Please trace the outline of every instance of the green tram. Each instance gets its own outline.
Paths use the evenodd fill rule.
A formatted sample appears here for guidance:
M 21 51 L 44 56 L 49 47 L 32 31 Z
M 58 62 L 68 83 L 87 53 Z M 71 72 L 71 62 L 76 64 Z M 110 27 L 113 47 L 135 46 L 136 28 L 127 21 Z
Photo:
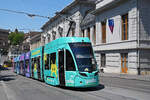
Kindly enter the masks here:
M 63 37 L 65 38 L 60 38 L 49 43 L 45 45 L 44 50 L 44 79 L 47 84 L 56 85 L 58 85 L 70 87 L 93 87 L 99 85 L 98 72 L 98 71 L 95 58 L 94 55 L 90 41 L 88 38 L 70 37 Z
M 30 74 L 32 78 L 37 79 L 43 81 L 44 79 L 43 74 L 44 76 L 43 65 L 43 47 L 38 47 L 40 48 L 36 48 L 36 49 L 31 51 L 31 55 L 30 58 L 31 56 L 30 61 L 31 59 L 30 68 Z
M 30 73 L 32 78 L 43 81 L 48 84 L 55 86 L 77 87 L 94 87 L 99 85 L 99 78 L 97 66 L 96 61 L 90 40 L 88 38 L 78 37 L 62 37 L 51 42 L 42 47 L 40 47 L 36 49 L 31 51 L 31 56 L 30 61 L 31 59 L 30 70 L 31 71 Z

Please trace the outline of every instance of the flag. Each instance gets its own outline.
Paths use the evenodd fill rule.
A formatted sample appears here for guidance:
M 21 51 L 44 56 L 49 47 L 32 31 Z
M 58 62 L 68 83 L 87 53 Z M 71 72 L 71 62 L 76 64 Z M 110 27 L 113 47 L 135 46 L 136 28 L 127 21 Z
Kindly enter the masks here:
M 113 33 L 114 27 L 114 19 L 109 19 L 108 21 L 109 27 L 111 32 Z

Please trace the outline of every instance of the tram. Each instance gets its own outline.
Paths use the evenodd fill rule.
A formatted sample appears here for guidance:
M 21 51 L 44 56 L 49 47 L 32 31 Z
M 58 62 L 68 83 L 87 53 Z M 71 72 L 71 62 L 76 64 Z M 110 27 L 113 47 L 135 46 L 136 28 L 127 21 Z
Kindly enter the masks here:
M 43 70 L 43 47 L 40 47 L 36 49 L 31 51 L 31 67 L 30 65 L 31 69 L 31 77 L 35 79 L 43 81 L 44 80 L 43 77 L 43 73 L 44 75 Z
M 19 60 L 20 56 L 18 56 L 17 58 L 16 56 L 15 65 L 15 70 L 18 75 L 20 71 L 19 63 Z
M 31 51 L 30 59 L 27 60 L 30 61 L 29 67 L 30 70 L 28 72 L 31 78 L 37 79 L 38 80 L 43 81 L 48 84 L 56 86 L 76 87 L 84 87 L 82 88 L 89 87 L 94 87 L 99 85 L 99 78 L 96 60 L 94 56 L 94 54 L 90 40 L 88 38 L 78 37 L 64 37 L 57 39 L 43 46 Z M 27 62 L 25 60 L 25 66 Z

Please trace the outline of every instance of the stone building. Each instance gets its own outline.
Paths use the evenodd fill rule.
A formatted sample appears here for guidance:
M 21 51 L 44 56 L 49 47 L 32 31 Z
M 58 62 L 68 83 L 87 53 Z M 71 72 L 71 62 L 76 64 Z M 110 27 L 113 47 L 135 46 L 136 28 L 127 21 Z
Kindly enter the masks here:
M 30 35 L 31 34 L 28 33 L 24 34 L 24 42 L 23 40 L 22 48 L 23 52 L 26 52 L 30 51 Z
M 30 46 L 30 50 L 33 50 L 41 46 L 41 32 L 37 32 L 36 31 L 32 32 L 29 32 L 30 36 L 29 34 L 30 39 L 29 40 Z
M 2 29 L 0 29 L 0 64 L 2 65 L 5 60 L 7 59 L 7 55 L 9 46 L 8 41 L 8 37 L 10 30 Z
M 98 68 L 102 70 L 106 73 L 112 73 L 135 74 L 150 74 L 150 55 L 150 40 L 150 1 L 148 0 L 76 0 L 66 7 L 58 14 L 51 19 L 42 27 L 43 33 L 41 36 L 41 41 L 43 45 L 53 40 L 62 36 L 66 36 L 69 25 L 69 21 L 65 18 L 69 19 L 74 20 L 76 24 L 71 29 L 69 36 L 85 37 L 89 37 L 93 45 L 97 61 L 99 67 Z
M 150 74 L 150 20 L 150 1 L 148 0 L 98 0 L 96 3 L 96 10 L 92 12 L 96 17 L 96 46 L 94 46 L 94 49 L 96 53 L 97 60 L 100 66 L 100 68 L 104 69 L 104 72 L 113 73 L 118 73 L 139 74 Z
M 69 28 L 70 24 L 70 20 L 73 20 L 75 22 L 72 26 L 69 33 L 69 36 L 73 36 L 82 37 L 81 29 L 80 24 L 86 15 L 91 11 L 95 9 L 95 1 L 97 0 L 74 0 L 71 4 L 66 7 L 53 17 L 45 24 L 43 26 L 41 29 L 43 30 L 43 34 L 41 36 L 41 41 L 43 45 L 51 41 L 57 39 L 55 38 L 64 37 L 67 35 Z

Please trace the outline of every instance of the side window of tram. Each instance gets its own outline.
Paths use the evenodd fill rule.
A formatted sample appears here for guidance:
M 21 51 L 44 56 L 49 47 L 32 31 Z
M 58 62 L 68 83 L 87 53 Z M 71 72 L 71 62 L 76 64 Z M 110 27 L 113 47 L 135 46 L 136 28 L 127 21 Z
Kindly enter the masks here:
M 72 56 L 70 52 L 67 50 L 66 51 L 66 71 L 75 71 L 76 70 L 75 67 L 74 61 Z
M 38 59 L 34 58 L 33 68 L 34 70 L 37 69 L 37 60 Z
M 64 51 L 59 51 L 59 67 L 63 68 L 61 67 L 64 66 Z
M 32 71 L 34 67 L 34 58 L 32 58 Z
M 40 55 L 37 59 L 37 65 L 39 69 L 40 67 Z
M 45 54 L 44 56 L 45 66 L 45 70 L 49 70 L 49 54 Z
M 29 64 L 29 60 L 25 60 L 25 70 L 26 72 Z
M 50 54 L 50 67 L 52 67 L 52 65 L 55 65 L 56 64 L 56 53 L 52 53 L 52 54 Z M 53 67 L 55 67 L 53 66 Z

